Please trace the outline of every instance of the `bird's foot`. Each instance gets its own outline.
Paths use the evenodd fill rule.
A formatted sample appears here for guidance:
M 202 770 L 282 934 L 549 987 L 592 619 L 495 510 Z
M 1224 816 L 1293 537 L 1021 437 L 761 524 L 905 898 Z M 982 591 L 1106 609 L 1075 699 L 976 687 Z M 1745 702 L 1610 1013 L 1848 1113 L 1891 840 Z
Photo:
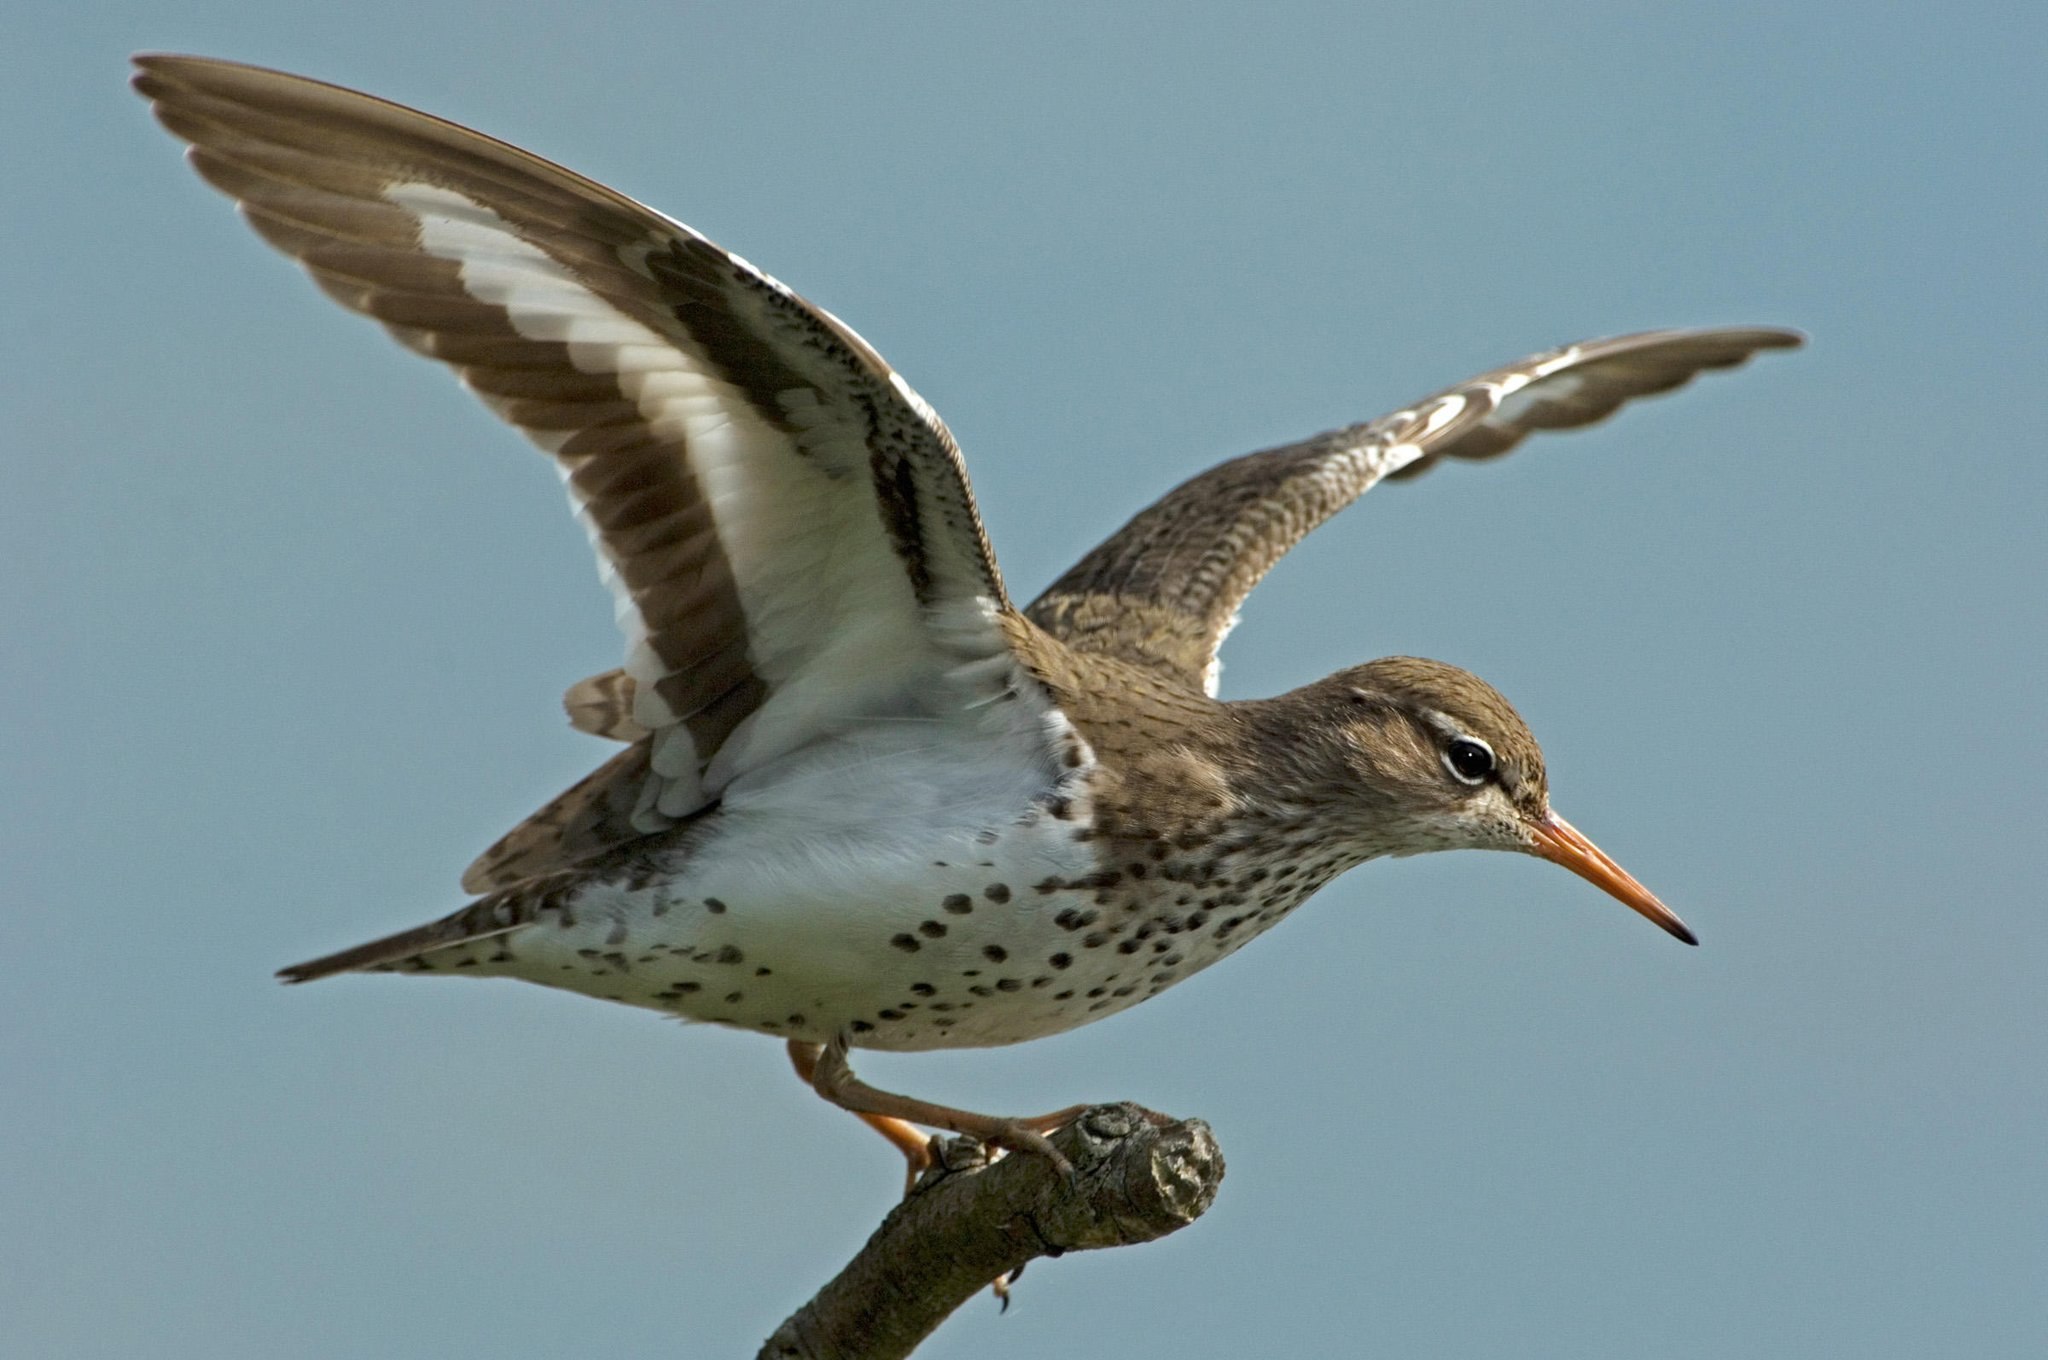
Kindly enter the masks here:
M 915 1191 L 921 1177 L 935 1165 L 934 1146 L 937 1140 L 907 1121 L 890 1116 L 859 1111 L 852 1111 L 866 1124 L 884 1137 L 907 1160 L 904 1193 L 906 1198 Z M 825 1046 L 792 1039 L 787 1044 L 788 1055 L 801 1080 L 816 1089 L 816 1070 Z
M 1066 1125 L 1090 1107 L 1079 1105 L 1037 1116 L 1018 1118 L 984 1115 L 881 1090 L 861 1081 L 850 1068 L 844 1035 L 823 1046 L 793 1042 L 788 1046 L 793 1063 L 821 1097 L 863 1118 L 903 1150 L 912 1167 L 911 1183 L 931 1161 L 929 1143 L 909 1125 L 919 1124 L 967 1135 L 989 1147 L 1044 1156 L 1063 1174 L 1072 1174 L 1071 1166 L 1046 1135 Z M 917 1153 L 911 1152 L 911 1136 L 919 1139 Z

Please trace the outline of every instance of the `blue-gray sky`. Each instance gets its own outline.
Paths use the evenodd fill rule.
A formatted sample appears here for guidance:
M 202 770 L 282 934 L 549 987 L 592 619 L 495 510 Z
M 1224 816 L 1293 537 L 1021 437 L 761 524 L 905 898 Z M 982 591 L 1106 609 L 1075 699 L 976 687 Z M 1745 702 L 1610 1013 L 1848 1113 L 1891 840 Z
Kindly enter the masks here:
M 604 754 L 559 720 L 558 691 L 618 657 L 608 606 L 546 464 L 439 373 L 325 301 L 197 182 L 122 82 L 129 51 L 179 49 L 281 66 L 419 105 L 557 158 L 689 221 L 850 320 L 942 411 L 963 443 L 1012 589 L 1025 598 L 1143 502 L 1215 459 L 1375 414 L 1485 367 L 1568 339 L 1669 324 L 1790 323 L 1814 343 L 1508 459 L 1377 491 L 1281 564 L 1226 649 L 1225 695 L 1257 696 L 1385 652 L 1441 656 L 1494 680 L 1545 741 L 1558 806 L 1684 914 L 1705 942 L 1687 951 L 1565 873 L 1520 857 L 1460 854 L 1365 866 L 1231 962 L 1120 1018 L 1024 1049 L 868 1059 L 877 1081 L 983 1109 L 1126 1097 L 1214 1122 L 1232 1169 L 1213 1214 L 1167 1244 L 1037 1266 L 1008 1317 L 974 1303 L 928 1346 L 933 1358 L 1080 1352 L 1624 1357 L 2038 1355 L 2048 1351 L 2043 826 L 2044 321 L 2043 15 L 2012 6 L 1344 4 L 1230 10 L 1169 5 L 347 4 L 111 0 L 17 24 L 0 93 L 10 186 L 0 223 L 11 491 L 0 503 L 6 940 L 0 993 L 0 1354 L 43 1357 L 740 1356 L 858 1245 L 893 1193 L 892 1153 L 795 1084 L 775 1044 L 513 984 L 370 977 L 282 990 L 275 966 L 442 913 L 471 854 Z

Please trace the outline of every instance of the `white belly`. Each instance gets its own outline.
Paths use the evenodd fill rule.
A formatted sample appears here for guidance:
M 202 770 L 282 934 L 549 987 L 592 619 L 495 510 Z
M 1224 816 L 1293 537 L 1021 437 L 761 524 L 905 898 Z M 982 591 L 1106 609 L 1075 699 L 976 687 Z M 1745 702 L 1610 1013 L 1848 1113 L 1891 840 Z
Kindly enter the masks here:
M 1056 968 L 1049 959 L 1080 954 L 1055 919 L 1077 894 L 1048 886 L 1087 877 L 1095 861 L 1073 825 L 1040 813 L 998 830 L 911 838 L 833 834 L 793 837 L 780 819 L 758 827 L 743 814 L 724 818 L 673 879 L 593 884 L 572 901 L 569 922 L 547 916 L 503 941 L 511 957 L 483 969 L 697 1019 L 819 1042 L 846 1031 L 859 1046 L 908 1049 L 1004 1044 L 1064 1029 L 1090 1017 L 1067 985 L 1074 964 Z
M 868 789 L 843 752 L 813 769 L 782 770 L 755 790 L 740 785 L 688 841 L 614 876 L 585 884 L 529 925 L 507 935 L 436 951 L 432 967 L 514 977 L 703 1021 L 820 1043 L 843 1034 L 857 1047 L 902 1050 L 1003 1045 L 1057 1033 L 1134 1005 L 1232 952 L 1313 892 L 1335 867 L 1324 863 L 1280 890 L 1250 861 L 1213 860 L 1198 886 L 1161 846 L 1154 864 L 1104 865 L 1081 792 L 952 767 L 937 779 L 906 779 L 901 768 L 877 770 Z M 899 747 L 882 766 L 911 754 Z

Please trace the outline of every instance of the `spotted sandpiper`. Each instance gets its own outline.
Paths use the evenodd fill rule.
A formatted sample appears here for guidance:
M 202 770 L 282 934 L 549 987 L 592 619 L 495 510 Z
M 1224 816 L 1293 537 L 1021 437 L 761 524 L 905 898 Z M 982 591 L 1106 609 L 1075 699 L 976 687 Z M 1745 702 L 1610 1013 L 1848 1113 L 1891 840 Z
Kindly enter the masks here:
M 953 438 L 931 409 L 851 328 L 680 223 L 530 153 L 393 103 L 286 74 L 192 57 L 148 56 L 135 82 L 202 175 L 331 296 L 438 361 L 554 459 L 593 542 L 629 643 L 624 667 L 575 684 L 565 698 L 572 724 L 625 748 L 488 849 L 462 878 L 475 900 L 446 918 L 282 971 L 293 982 L 358 970 L 507 976 L 777 1037 L 814 1088 L 922 1158 L 921 1124 L 1037 1151 L 1070 1110 L 1023 1120 L 982 1115 L 874 1089 L 853 1076 L 847 1052 L 1006 1045 L 1060 1032 L 1132 1007 L 1237 950 L 1343 871 L 1375 857 L 1464 847 L 1521 851 L 1563 864 L 1688 944 L 1694 937 L 1667 907 L 1550 808 L 1542 753 L 1520 716 L 1492 687 L 1451 665 L 1399 656 L 1359 665 L 1270 700 L 1219 702 L 1215 654 L 1248 591 L 1293 543 L 1380 480 L 1508 451 L 1532 431 L 1575 426 L 1800 337 L 1765 328 L 1656 331 L 1571 345 L 1486 373 L 1385 417 L 1221 463 L 1145 509 L 1022 611 L 1005 592 Z

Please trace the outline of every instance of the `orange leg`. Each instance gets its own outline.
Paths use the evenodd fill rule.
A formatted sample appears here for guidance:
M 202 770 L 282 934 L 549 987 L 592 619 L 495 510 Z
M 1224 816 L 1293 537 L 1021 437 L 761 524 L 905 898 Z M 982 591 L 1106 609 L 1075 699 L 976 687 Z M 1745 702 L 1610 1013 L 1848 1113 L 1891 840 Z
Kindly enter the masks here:
M 907 1160 L 906 1196 L 923 1173 L 932 1163 L 929 1136 L 907 1121 L 887 1115 L 852 1110 L 856 1116 L 887 1139 Z M 816 1073 L 826 1046 L 792 1039 L 787 1042 L 788 1055 L 800 1079 L 816 1090 Z
M 791 1039 L 786 1046 L 795 1071 L 822 1097 L 852 1113 L 887 1138 L 907 1159 L 906 1196 L 932 1162 L 929 1138 L 910 1121 L 967 1134 L 989 1146 L 1044 1155 L 1062 1172 L 1071 1172 L 1070 1165 L 1045 1136 L 1067 1124 L 1090 1107 L 1081 1104 L 1047 1114 L 1017 1119 L 982 1115 L 884 1091 L 861 1082 L 850 1069 L 844 1035 L 827 1046 Z M 999 1276 L 990 1286 L 1005 1312 L 1009 1305 L 1012 1285 L 1019 1271 Z
M 910 1122 L 966 1134 L 989 1146 L 1044 1155 L 1064 1172 L 1072 1169 L 1054 1147 L 1045 1135 L 1071 1122 L 1089 1107 L 1081 1104 L 1047 1114 L 1022 1118 L 1005 1118 L 974 1113 L 881 1090 L 859 1080 L 850 1069 L 843 1035 L 826 1045 L 790 1043 L 791 1059 L 821 1097 L 858 1115 L 902 1147 L 898 1130 L 907 1129 Z

